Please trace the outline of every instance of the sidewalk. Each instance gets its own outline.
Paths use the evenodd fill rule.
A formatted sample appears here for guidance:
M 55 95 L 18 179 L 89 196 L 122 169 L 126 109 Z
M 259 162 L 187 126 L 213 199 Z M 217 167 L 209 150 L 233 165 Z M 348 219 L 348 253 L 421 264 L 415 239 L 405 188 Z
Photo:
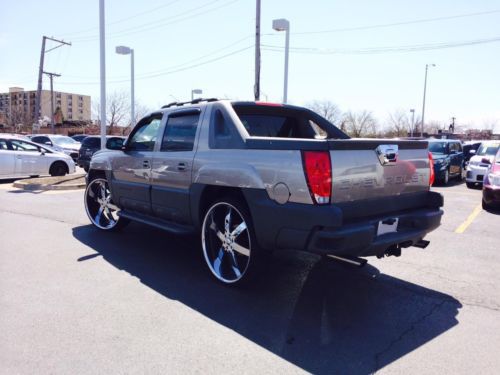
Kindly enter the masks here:
M 45 177 L 25 179 L 15 181 L 13 184 L 14 187 L 25 190 L 62 190 L 85 189 L 85 174 L 78 173 L 59 177 Z

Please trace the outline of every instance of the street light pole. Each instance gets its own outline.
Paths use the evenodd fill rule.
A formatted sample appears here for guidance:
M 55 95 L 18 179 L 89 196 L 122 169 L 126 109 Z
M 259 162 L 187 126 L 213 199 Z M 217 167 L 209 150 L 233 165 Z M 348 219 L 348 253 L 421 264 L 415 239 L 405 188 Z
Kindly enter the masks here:
M 135 83 L 134 62 L 134 50 L 130 48 L 131 52 L 131 118 L 130 122 L 131 124 L 131 128 L 133 128 L 135 124 Z
M 135 125 L 135 84 L 134 61 L 134 51 L 132 48 L 125 46 L 118 46 L 114 49 L 117 54 L 126 55 L 130 54 L 131 56 L 131 116 L 130 123 L 132 127 Z
M 411 127 L 410 132 L 410 136 L 413 137 L 414 133 L 414 121 L 415 109 L 410 109 L 410 111 L 412 114 Z
M 105 149 L 106 143 L 106 80 L 105 57 L 105 4 L 104 0 L 99 0 L 99 18 L 100 52 L 100 123 L 101 149 Z
M 191 101 L 195 100 L 194 99 L 194 94 L 196 94 L 200 95 L 204 92 L 200 89 L 192 89 L 191 92 Z
M 288 79 L 288 72 L 289 50 L 289 42 L 290 24 L 288 20 L 284 19 L 277 19 L 273 21 L 273 29 L 277 31 L 286 31 L 285 50 L 285 57 L 284 78 L 283 99 L 283 103 L 287 103 Z
M 428 67 L 430 66 L 434 67 L 437 65 L 433 64 L 426 64 L 425 71 L 424 85 L 423 102 L 422 111 L 421 130 L 421 137 L 423 137 L 424 124 L 425 114 L 426 93 L 426 88 L 428 71 Z

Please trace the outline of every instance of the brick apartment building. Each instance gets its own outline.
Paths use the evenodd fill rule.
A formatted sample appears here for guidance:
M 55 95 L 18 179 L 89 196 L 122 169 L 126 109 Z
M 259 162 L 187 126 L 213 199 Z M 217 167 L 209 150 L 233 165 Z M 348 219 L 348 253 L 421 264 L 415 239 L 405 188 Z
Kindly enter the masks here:
M 35 113 L 36 90 L 32 91 L 26 91 L 22 88 L 18 87 L 10 87 L 8 93 L 0 93 L 0 125 L 4 128 L 14 128 L 21 124 L 25 127 L 30 127 L 38 118 Z M 55 124 L 62 124 L 63 122 L 69 122 L 82 123 L 91 121 L 91 97 L 86 95 L 74 94 L 54 91 Z M 39 117 L 51 119 L 51 95 L 50 90 L 41 90 L 41 101 Z

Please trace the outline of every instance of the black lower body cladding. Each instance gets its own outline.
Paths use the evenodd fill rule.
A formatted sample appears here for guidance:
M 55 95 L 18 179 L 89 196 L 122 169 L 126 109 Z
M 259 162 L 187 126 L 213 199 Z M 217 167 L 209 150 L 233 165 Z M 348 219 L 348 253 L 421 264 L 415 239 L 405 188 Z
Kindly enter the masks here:
M 397 196 L 321 206 L 293 203 L 279 204 L 269 199 L 266 191 L 255 189 L 244 189 L 243 192 L 248 203 L 254 223 L 256 236 L 260 246 L 267 249 L 291 249 L 307 251 L 320 254 L 359 256 L 382 256 L 389 247 L 400 246 L 406 247 L 418 243 L 426 234 L 439 226 L 443 212 L 440 208 L 443 204 L 443 197 L 438 193 L 428 191 Z M 398 218 L 399 223 L 396 232 L 377 235 L 378 222 L 390 218 Z

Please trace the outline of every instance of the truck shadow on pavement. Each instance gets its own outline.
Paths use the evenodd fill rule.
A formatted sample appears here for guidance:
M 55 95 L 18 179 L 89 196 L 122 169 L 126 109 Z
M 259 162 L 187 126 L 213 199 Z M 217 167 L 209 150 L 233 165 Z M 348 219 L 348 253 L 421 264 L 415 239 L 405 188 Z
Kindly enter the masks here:
M 146 286 L 166 297 L 180 302 L 306 371 L 319 374 L 343 373 L 358 374 L 369 374 L 395 361 L 432 340 L 458 324 L 456 317 L 462 305 L 451 296 L 379 273 L 377 269 L 369 265 L 361 269 L 321 260 L 316 256 L 295 252 L 277 253 L 271 256 L 263 273 L 252 287 L 241 289 L 226 287 L 215 282 L 206 267 L 197 239 L 172 236 L 154 228 L 134 223 L 119 233 L 102 233 L 89 225 L 72 228 L 74 237 L 97 252 L 80 257 L 78 261 L 96 261 L 100 256 L 111 265 L 136 277 Z

